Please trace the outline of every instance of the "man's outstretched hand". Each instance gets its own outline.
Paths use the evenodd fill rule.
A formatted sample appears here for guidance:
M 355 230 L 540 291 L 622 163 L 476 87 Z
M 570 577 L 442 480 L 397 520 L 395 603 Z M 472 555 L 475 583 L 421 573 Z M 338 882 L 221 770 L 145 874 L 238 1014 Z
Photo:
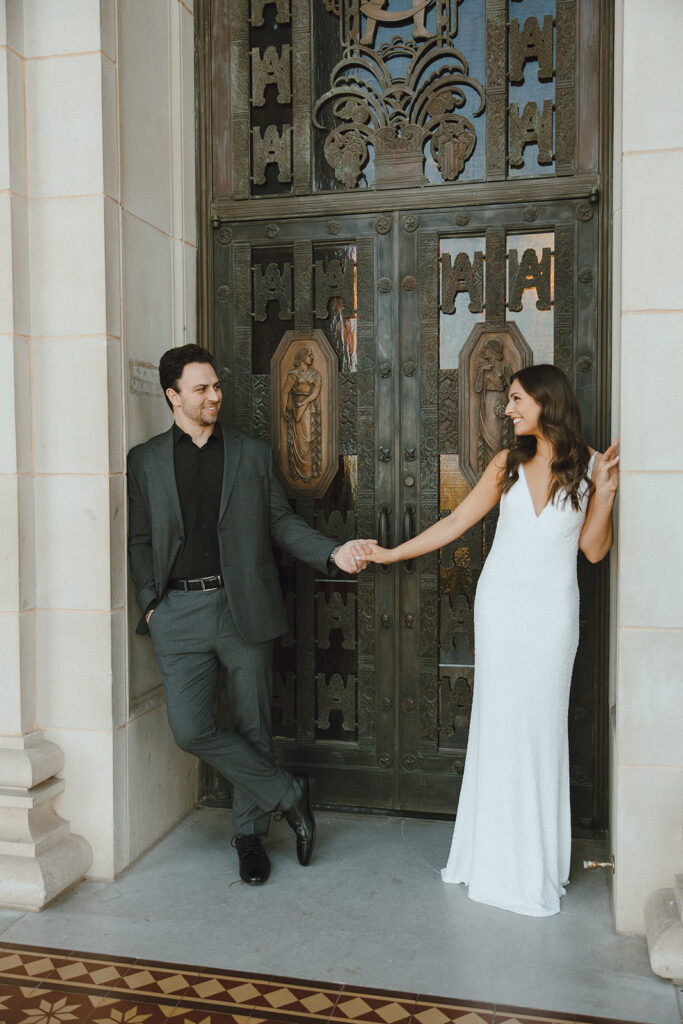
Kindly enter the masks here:
M 338 568 L 347 573 L 353 574 L 357 573 L 366 567 L 367 563 L 367 557 L 376 541 L 372 540 L 354 539 L 347 542 L 341 546 L 335 555 L 334 560 Z

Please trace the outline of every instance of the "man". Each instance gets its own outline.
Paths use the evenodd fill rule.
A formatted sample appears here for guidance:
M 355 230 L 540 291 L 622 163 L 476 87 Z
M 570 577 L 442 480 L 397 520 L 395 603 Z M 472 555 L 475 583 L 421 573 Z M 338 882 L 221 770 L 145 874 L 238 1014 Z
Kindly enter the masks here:
M 271 712 L 272 640 L 287 630 L 287 619 L 270 541 L 323 573 L 356 572 L 365 565 L 361 540 L 336 546 L 293 513 L 273 468 L 272 453 L 267 445 L 219 425 L 221 390 L 210 353 L 192 344 L 164 352 L 159 365 L 160 383 L 175 419 L 171 429 L 130 450 L 128 464 L 130 565 L 142 616 L 137 633 L 150 633 L 162 675 L 170 725 L 177 744 L 217 768 L 233 785 L 233 814 L 241 879 L 254 885 L 267 881 L 271 865 L 262 844 L 272 811 L 280 810 L 296 834 L 298 862 L 306 866 L 312 857 L 315 835 L 308 776 L 290 773 L 274 765 L 271 754 Z M 228 696 L 234 719 L 234 729 L 223 729 L 215 719 L 214 704 L 221 665 L 226 671 Z

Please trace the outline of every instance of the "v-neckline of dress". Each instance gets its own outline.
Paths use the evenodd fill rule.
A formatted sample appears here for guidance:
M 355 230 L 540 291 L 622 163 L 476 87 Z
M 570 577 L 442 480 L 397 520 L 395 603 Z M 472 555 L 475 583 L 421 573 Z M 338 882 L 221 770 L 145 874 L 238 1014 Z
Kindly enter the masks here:
M 543 513 L 551 502 L 551 499 L 548 499 L 539 513 L 536 513 L 536 509 L 533 497 L 524 469 L 524 464 L 520 462 L 520 469 L 523 475 L 526 488 L 529 498 L 531 506 L 535 519 L 539 520 Z

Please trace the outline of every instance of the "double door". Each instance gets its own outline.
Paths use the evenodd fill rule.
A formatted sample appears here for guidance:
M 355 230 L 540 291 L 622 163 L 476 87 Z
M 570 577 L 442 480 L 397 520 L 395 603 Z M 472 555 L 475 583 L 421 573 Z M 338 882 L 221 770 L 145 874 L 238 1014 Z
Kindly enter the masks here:
M 596 445 L 601 374 L 597 345 L 598 207 L 584 198 L 435 209 L 406 208 L 367 213 L 283 218 L 276 221 L 216 220 L 212 240 L 213 334 L 227 420 L 238 429 L 271 443 L 294 474 L 307 475 L 290 453 L 297 438 L 286 411 L 293 372 L 280 364 L 290 339 L 298 351 L 309 350 L 308 371 L 324 380 L 307 440 L 321 451 L 307 461 L 319 484 L 311 488 L 291 486 L 292 505 L 312 526 L 340 542 L 352 537 L 372 537 L 392 546 L 451 512 L 473 486 L 493 451 L 507 441 L 502 384 L 513 370 L 530 362 L 553 362 L 569 373 L 579 396 L 587 439 Z M 477 580 L 495 532 L 496 511 L 445 549 L 411 563 L 369 568 L 357 577 L 330 580 L 276 552 L 289 618 L 289 632 L 276 643 L 273 706 L 275 752 L 284 765 L 310 768 L 316 777 L 318 800 L 331 806 L 444 814 L 455 813 L 463 771 L 474 685 L 473 607 Z M 601 725 L 600 662 L 596 631 L 603 605 L 601 573 L 581 562 L 581 645 L 575 668 L 570 719 L 574 825 L 592 828 L 597 823 Z M 215 796 L 222 782 L 208 773 L 207 790 Z

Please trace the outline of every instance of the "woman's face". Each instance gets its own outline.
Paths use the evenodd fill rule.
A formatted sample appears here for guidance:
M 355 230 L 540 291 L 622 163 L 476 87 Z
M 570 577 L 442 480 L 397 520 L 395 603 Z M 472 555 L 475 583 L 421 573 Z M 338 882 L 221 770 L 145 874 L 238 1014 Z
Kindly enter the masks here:
M 515 436 L 520 436 L 539 433 L 539 422 L 541 411 L 541 405 L 525 392 L 518 380 L 514 380 L 511 384 L 505 413 L 513 422 Z

